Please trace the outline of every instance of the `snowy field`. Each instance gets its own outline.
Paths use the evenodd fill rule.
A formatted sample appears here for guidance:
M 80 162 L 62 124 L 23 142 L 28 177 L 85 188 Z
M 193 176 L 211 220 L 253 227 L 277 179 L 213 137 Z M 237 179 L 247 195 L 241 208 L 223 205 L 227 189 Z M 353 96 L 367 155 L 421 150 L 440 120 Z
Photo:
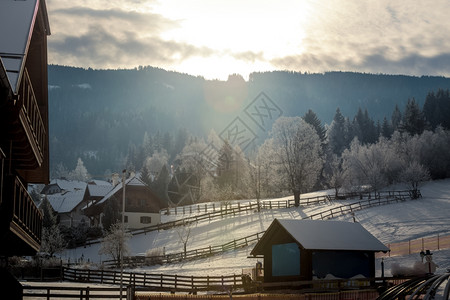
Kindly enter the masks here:
M 429 182 L 420 187 L 423 198 L 399 203 L 364 209 L 356 212 L 355 217 L 366 229 L 385 244 L 406 241 L 413 239 L 438 235 L 450 235 L 450 180 L 445 180 Z M 190 230 L 190 235 L 187 245 L 187 250 L 219 245 L 260 232 L 265 231 L 275 218 L 282 219 L 300 219 L 318 212 L 352 202 L 353 201 L 335 201 L 331 203 L 326 203 L 305 207 L 274 210 L 264 210 L 259 213 L 254 212 L 207 221 L 192 224 L 187 228 L 180 227 L 169 230 L 157 231 L 135 236 L 128 242 L 133 256 L 144 253 L 150 249 L 159 249 L 167 254 L 181 252 L 183 248 L 179 234 L 185 234 Z M 181 263 L 144 267 L 126 271 L 202 276 L 207 276 L 241 274 L 243 269 L 255 267 L 256 259 L 248 257 L 254 245 L 248 247 L 203 259 Z M 100 244 L 84 248 L 70 249 L 61 256 L 73 262 L 83 256 L 84 260 L 97 264 L 110 258 L 98 254 Z M 407 266 L 411 265 L 421 257 L 417 254 L 406 256 L 385 258 L 385 275 L 390 276 L 390 268 L 393 263 L 397 263 Z M 433 259 L 439 267 L 435 273 L 444 273 L 450 266 L 450 250 L 433 251 Z M 169 221 L 174 218 L 180 218 L 184 215 L 177 215 L 163 216 L 163 221 Z M 312 197 L 333 192 L 323 191 L 318 193 L 312 193 L 301 197 Z M 354 221 L 352 216 L 346 215 L 333 220 Z M 380 266 L 381 259 L 376 261 L 377 276 L 381 275 Z M 282 199 L 293 199 L 290 197 Z

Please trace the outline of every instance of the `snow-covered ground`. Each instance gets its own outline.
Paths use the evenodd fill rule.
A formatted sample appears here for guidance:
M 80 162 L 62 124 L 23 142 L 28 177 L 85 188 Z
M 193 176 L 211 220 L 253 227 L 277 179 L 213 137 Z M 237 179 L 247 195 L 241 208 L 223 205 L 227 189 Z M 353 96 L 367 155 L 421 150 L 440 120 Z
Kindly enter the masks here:
M 425 183 L 421 188 L 423 198 L 399 203 L 364 209 L 356 212 L 355 217 L 366 229 L 385 244 L 406 241 L 412 239 L 438 235 L 450 235 L 450 179 Z M 349 201 L 335 201 L 306 207 L 272 210 L 264 210 L 259 213 L 255 212 L 233 216 L 229 216 L 219 219 L 192 224 L 187 228 L 176 228 L 169 230 L 157 231 L 135 236 L 129 242 L 132 255 L 144 253 L 150 249 L 159 249 L 168 253 L 176 253 L 181 252 L 183 248 L 179 234 L 185 234 L 190 231 L 189 239 L 187 245 L 187 250 L 219 245 L 260 232 L 265 231 L 275 218 L 282 219 L 300 219 L 318 212 L 349 203 Z M 254 246 L 249 247 L 202 259 L 180 263 L 138 268 L 133 270 L 138 272 L 205 276 L 241 274 L 243 269 L 255 267 L 256 259 L 247 257 Z M 109 258 L 98 254 L 100 244 L 79 248 L 66 251 L 62 256 L 72 262 L 81 257 L 94 263 L 98 263 Z M 407 266 L 411 265 L 421 257 L 417 254 L 406 256 L 385 258 L 385 275 L 390 276 L 390 268 L 393 263 L 397 263 Z M 450 250 L 433 251 L 433 259 L 439 267 L 436 273 L 444 273 L 450 266 Z M 324 191 L 301 196 L 306 198 L 333 192 L 332 191 Z M 347 215 L 334 219 L 339 220 L 353 221 L 353 216 Z M 163 217 L 164 221 L 182 217 L 182 215 L 172 215 Z M 381 260 L 376 261 L 377 275 L 381 274 L 380 270 Z

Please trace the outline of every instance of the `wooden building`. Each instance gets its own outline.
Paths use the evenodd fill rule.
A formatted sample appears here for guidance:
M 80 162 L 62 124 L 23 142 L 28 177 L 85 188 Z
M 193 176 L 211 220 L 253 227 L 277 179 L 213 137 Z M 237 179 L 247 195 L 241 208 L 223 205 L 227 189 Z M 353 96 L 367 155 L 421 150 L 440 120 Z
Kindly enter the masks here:
M 136 229 L 146 227 L 160 223 L 160 210 L 165 207 L 161 200 L 152 192 L 150 188 L 134 175 L 125 180 L 125 211 L 124 218 L 125 226 L 131 229 Z M 102 221 L 101 220 L 104 215 L 105 209 L 109 202 L 114 201 L 113 206 L 120 214 L 122 211 L 123 193 L 122 184 L 118 182 L 102 199 L 89 205 L 83 209 L 85 214 L 90 217 L 91 223 L 95 226 L 102 226 Z
M 281 220 L 275 219 L 251 252 L 251 256 L 264 256 L 264 282 L 281 282 L 336 278 L 371 278 L 375 276 L 375 252 L 390 250 L 358 223 L 353 223 L 337 221 L 305 220 Z
M 47 37 L 50 31 L 45 2 L 44 0 L 28 0 L 24 1 L 2 0 L 0 4 L 0 236 L 1 240 L 0 251 L 0 257 L 4 259 L 11 256 L 33 255 L 40 249 L 41 235 L 42 215 L 33 201 L 27 190 L 28 183 L 40 183 L 47 184 L 49 180 L 48 106 L 47 53 Z M 3 268 L 6 264 L 4 260 L 0 269 L 0 283 L 6 285 L 12 294 L 9 299 L 21 299 L 20 295 L 21 291 L 20 284 Z

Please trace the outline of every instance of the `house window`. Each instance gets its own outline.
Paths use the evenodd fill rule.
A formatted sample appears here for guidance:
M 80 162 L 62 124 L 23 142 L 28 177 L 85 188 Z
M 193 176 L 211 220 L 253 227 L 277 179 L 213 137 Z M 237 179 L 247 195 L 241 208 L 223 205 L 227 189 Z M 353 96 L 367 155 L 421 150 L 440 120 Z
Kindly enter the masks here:
M 146 203 L 145 199 L 140 199 L 140 205 L 141 207 L 145 207 L 146 205 Z
M 128 216 L 124 216 L 124 223 L 128 223 Z
M 293 276 L 300 275 L 300 251 L 298 245 L 295 243 L 289 243 L 285 244 L 272 245 L 272 276 Z
M 147 216 L 141 216 L 140 219 L 140 223 L 145 224 L 150 224 L 151 222 L 151 217 Z

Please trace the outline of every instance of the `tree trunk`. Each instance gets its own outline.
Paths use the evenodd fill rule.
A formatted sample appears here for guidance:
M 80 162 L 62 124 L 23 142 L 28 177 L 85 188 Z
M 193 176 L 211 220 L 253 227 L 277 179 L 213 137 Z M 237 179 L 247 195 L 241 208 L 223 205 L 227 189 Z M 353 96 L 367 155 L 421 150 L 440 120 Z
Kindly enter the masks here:
M 301 191 L 297 190 L 292 191 L 294 192 L 294 199 L 295 207 L 298 207 L 300 202 L 300 192 Z

